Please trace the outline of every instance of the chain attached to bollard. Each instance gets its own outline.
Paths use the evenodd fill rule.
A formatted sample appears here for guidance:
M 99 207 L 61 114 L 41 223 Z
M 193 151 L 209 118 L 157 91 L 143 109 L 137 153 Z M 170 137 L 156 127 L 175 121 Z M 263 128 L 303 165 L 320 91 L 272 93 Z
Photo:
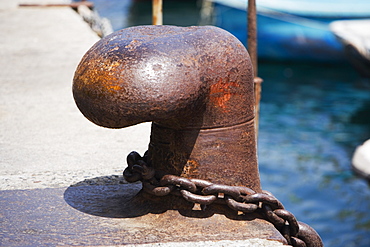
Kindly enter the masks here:
M 143 189 L 147 193 L 157 196 L 165 196 L 171 194 L 182 197 L 189 202 L 200 204 L 202 210 L 205 210 L 207 205 L 214 203 L 227 205 L 232 210 L 245 213 L 259 212 L 270 222 L 271 222 L 287 241 L 291 245 L 295 247 L 318 247 L 323 246 L 322 240 L 314 229 L 302 222 L 298 222 L 293 214 L 286 210 L 279 200 L 274 197 L 270 192 L 266 191 L 258 193 L 249 188 L 240 186 L 231 186 L 219 184 L 215 184 L 205 180 L 197 179 L 188 179 L 183 177 L 172 175 L 163 175 L 157 174 L 153 167 L 147 162 L 147 153 L 142 157 L 136 152 L 131 152 L 127 158 L 128 167 L 124 170 L 123 174 L 126 180 L 131 183 L 141 180 Z

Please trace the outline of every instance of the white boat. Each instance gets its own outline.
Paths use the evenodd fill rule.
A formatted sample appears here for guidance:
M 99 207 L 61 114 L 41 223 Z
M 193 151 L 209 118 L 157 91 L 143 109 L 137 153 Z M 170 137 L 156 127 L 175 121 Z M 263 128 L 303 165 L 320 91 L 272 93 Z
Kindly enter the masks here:
M 364 144 L 357 147 L 353 156 L 352 161 L 352 165 L 354 170 L 360 175 L 370 180 L 370 140 L 367 140 Z
M 333 32 L 344 45 L 346 55 L 353 66 L 358 70 L 360 74 L 364 77 L 370 78 L 370 19 L 363 20 L 352 20 L 336 21 L 330 24 L 330 27 Z

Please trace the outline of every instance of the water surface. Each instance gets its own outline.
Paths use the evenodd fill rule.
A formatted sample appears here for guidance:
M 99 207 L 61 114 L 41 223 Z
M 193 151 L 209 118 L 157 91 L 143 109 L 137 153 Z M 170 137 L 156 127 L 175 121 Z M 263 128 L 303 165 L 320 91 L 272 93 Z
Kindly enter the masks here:
M 356 176 L 351 169 L 351 160 L 355 147 L 370 137 L 370 82 L 361 79 L 349 65 L 291 64 L 261 63 L 259 69 L 260 75 L 264 80 L 260 114 L 259 155 L 260 171 L 263 188 L 269 190 L 300 220 L 309 224 L 319 232 L 326 246 L 370 246 L 370 189 L 366 181 Z

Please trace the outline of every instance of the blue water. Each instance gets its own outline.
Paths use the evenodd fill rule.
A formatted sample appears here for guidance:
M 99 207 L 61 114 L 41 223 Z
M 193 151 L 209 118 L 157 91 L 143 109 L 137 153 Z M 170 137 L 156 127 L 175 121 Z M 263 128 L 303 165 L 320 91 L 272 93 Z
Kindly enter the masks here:
M 370 185 L 363 179 L 355 175 L 351 168 L 351 158 L 356 147 L 370 137 L 370 82 L 363 79 L 347 64 L 338 65 L 316 64 L 297 64 L 264 62 L 259 64 L 259 76 L 263 78 L 262 95 L 260 110 L 259 143 L 259 160 L 262 188 L 271 191 L 299 220 L 307 223 L 317 230 L 327 247 L 356 246 L 370 246 Z M 151 24 L 151 1 L 141 1 L 93 0 L 101 16 L 109 18 L 115 30 L 130 26 Z M 195 1 L 165 1 L 164 12 L 164 23 L 183 26 L 196 25 L 199 20 L 199 7 Z
M 370 137 L 370 84 L 359 77 L 348 65 L 282 64 L 264 63 L 259 66 L 260 76 L 264 79 L 261 105 L 259 143 L 259 155 L 260 171 L 263 188 L 270 191 L 301 221 L 308 223 L 317 230 L 323 239 L 326 246 L 370 246 L 370 188 L 366 181 L 356 176 L 351 169 L 351 160 L 355 147 Z

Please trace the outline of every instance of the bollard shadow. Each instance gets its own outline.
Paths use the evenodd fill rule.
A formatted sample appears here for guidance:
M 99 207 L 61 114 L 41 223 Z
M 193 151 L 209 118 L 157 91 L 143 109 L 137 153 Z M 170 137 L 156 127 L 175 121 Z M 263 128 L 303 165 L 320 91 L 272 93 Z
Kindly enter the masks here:
M 90 219 L 97 224 L 109 228 L 109 234 L 113 233 L 125 243 L 138 244 L 149 242 L 173 242 L 214 240 L 215 241 L 224 239 L 231 240 L 239 240 L 257 238 L 264 238 L 287 243 L 281 234 L 269 223 L 256 213 L 248 214 L 239 214 L 222 204 L 209 204 L 205 210 L 193 206 L 199 206 L 189 202 L 180 197 L 174 196 L 154 197 L 142 191 L 140 182 L 134 184 L 85 185 L 79 186 L 71 186 L 66 189 L 64 195 L 65 202 L 75 209 L 86 214 L 101 217 L 103 219 Z M 104 220 L 113 218 L 118 220 Z
M 141 191 L 141 184 L 134 184 L 108 185 L 87 185 L 77 186 L 73 185 L 67 188 L 64 193 L 64 199 L 67 204 L 76 209 L 84 213 L 96 216 L 112 218 L 129 218 L 136 217 L 147 214 L 147 210 L 141 207 L 135 207 L 132 201 L 136 195 Z
M 89 183 L 78 183 L 67 188 L 64 193 L 64 199 L 67 204 L 76 209 L 84 213 L 96 216 L 110 218 L 131 218 L 140 217 L 149 214 L 162 214 L 169 210 L 176 211 L 182 216 L 192 218 L 209 218 L 216 214 L 224 215 L 228 219 L 244 221 L 249 221 L 258 218 L 263 219 L 260 215 L 255 213 L 251 214 L 240 214 L 230 209 L 225 205 L 216 204 L 208 205 L 205 209 L 201 210 L 199 205 L 189 202 L 180 197 L 171 195 L 162 197 L 158 197 L 150 195 L 142 191 L 141 183 L 123 184 L 93 185 L 86 185 Z

